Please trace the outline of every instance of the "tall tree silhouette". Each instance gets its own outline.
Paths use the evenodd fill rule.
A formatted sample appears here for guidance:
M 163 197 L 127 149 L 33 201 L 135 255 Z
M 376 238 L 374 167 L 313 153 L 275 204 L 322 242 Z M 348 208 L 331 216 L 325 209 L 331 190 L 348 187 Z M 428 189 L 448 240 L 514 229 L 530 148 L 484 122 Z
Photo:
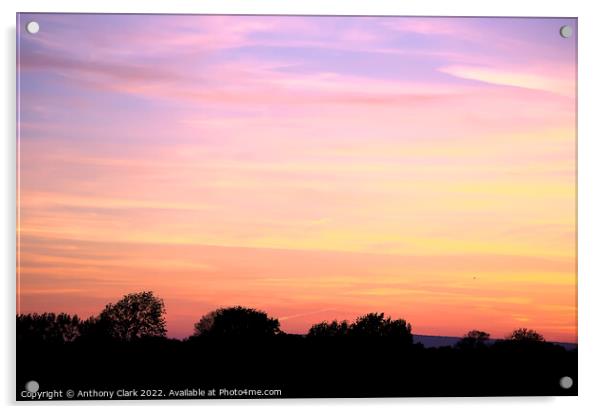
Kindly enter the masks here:
M 490 339 L 490 334 L 486 332 L 477 330 L 470 330 L 456 345 L 456 347 L 466 350 L 480 349 L 484 349 L 487 345 L 487 343 Z
M 114 304 L 109 303 L 97 318 L 88 322 L 94 327 L 90 328 L 101 334 L 105 334 L 111 338 L 123 341 L 129 341 L 146 337 L 162 337 L 166 336 L 165 308 L 163 300 L 154 296 L 151 291 L 128 294 Z
M 237 307 L 220 308 L 205 315 L 195 325 L 195 331 L 193 336 L 238 336 L 261 337 L 272 336 L 280 332 L 278 320 L 268 316 L 265 312 L 251 308 L 236 306 Z

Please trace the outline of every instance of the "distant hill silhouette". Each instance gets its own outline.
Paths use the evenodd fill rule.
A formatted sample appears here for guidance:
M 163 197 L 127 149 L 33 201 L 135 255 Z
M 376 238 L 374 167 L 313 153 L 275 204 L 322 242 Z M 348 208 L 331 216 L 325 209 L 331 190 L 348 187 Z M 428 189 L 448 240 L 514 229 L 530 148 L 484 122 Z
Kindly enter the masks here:
M 459 342 L 463 337 L 447 336 L 425 335 L 413 334 L 414 339 L 414 343 L 419 343 L 423 344 L 425 348 L 435 348 L 440 347 L 453 346 Z M 553 341 L 552 343 L 561 346 L 567 350 L 574 350 L 577 348 L 577 344 L 574 343 Z M 491 345 L 495 343 L 497 339 L 494 338 L 487 341 L 487 345 Z

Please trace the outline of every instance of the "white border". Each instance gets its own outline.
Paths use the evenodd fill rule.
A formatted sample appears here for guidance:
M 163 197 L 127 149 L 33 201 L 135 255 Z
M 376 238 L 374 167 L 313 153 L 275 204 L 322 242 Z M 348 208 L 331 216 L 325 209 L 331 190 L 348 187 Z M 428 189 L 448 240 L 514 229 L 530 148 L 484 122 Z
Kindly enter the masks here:
M 598 2 L 591 0 L 540 1 L 508 0 L 493 2 L 474 0 L 400 0 L 396 1 L 374 0 L 222 0 L 216 1 L 186 0 L 139 1 L 133 0 L 93 0 L 73 2 L 65 0 L 24 0 L 20 1 L 4 0 L 0 3 L 3 40 L 2 69 L 2 121 L 3 131 L 0 191 L 3 196 L 0 219 L 2 230 L 0 261 L 3 265 L 0 345 L 2 358 L 0 381 L 0 402 L 11 410 L 15 409 L 14 394 L 15 229 L 15 12 L 26 12 L 215 13 L 250 14 L 302 14 L 498 16 L 550 16 L 579 18 L 579 286 L 579 397 L 551 398 L 473 398 L 341 400 L 228 401 L 127 403 L 86 403 L 85 411 L 104 412 L 108 405 L 117 410 L 143 409 L 152 412 L 164 412 L 167 407 L 175 405 L 184 410 L 243 410 L 253 412 L 280 411 L 301 412 L 311 411 L 326 412 L 338 407 L 357 413 L 369 410 L 462 413 L 485 410 L 489 413 L 506 413 L 510 411 L 543 410 L 547 413 L 590 412 L 600 404 L 602 338 L 600 332 L 602 266 L 600 259 L 602 251 L 602 198 L 600 193 L 602 174 L 602 132 L 600 124 L 602 61 L 600 52 L 602 35 L 601 15 L 596 8 Z M 42 409 L 49 412 L 80 411 L 83 404 L 50 403 L 43 406 L 29 405 L 25 410 Z

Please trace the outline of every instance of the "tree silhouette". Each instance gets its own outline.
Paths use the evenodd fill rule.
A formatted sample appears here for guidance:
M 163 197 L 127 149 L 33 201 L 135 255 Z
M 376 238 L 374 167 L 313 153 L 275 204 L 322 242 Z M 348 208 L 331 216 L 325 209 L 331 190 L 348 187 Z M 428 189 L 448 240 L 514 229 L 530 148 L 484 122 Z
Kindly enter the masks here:
M 394 320 L 389 316 L 385 318 L 384 313 L 369 313 L 365 315 L 357 318 L 355 322 L 350 327 L 350 334 L 354 336 L 365 337 L 384 337 L 401 339 L 403 342 L 411 344 L 413 341 L 413 337 L 411 333 L 411 325 L 407 323 L 404 319 L 396 319 Z
M 109 303 L 97 318 L 90 319 L 87 322 L 86 332 L 95 334 L 104 335 L 122 341 L 129 341 L 146 337 L 165 337 L 166 333 L 165 308 L 163 300 L 154 296 L 151 291 L 127 294 L 115 304 Z
M 74 341 L 80 334 L 81 321 L 77 315 L 71 315 L 64 313 L 54 314 L 56 313 L 46 313 L 40 314 L 35 313 L 24 315 L 17 315 L 16 321 L 17 341 L 41 341 L 49 343 L 62 343 Z
M 490 338 L 490 334 L 486 332 L 477 330 L 470 330 L 456 345 L 456 347 L 467 350 L 482 349 L 486 347 L 486 343 Z
M 511 334 L 506 337 L 507 340 L 519 342 L 528 342 L 532 343 L 541 342 L 546 342 L 543 336 L 537 332 L 533 330 L 525 328 L 520 328 L 515 330 Z
M 359 317 L 351 324 L 346 321 L 339 322 L 335 320 L 329 323 L 325 321 L 314 325 L 309 329 L 307 337 L 332 337 L 337 336 L 394 338 L 402 341 L 403 343 L 412 344 L 413 338 L 411 331 L 412 327 L 403 319 L 393 319 L 389 316 L 385 318 L 384 313 L 369 313 Z
M 307 336 L 312 337 L 324 337 L 343 336 L 348 334 L 349 330 L 349 323 L 345 320 L 339 322 L 336 320 L 334 320 L 330 323 L 325 321 L 312 325 L 309 330 Z
M 250 308 L 235 306 L 237 307 L 220 308 L 205 315 L 195 325 L 195 330 L 193 336 L 237 336 L 260 337 L 267 337 L 272 336 L 280 332 L 278 319 L 270 318 L 265 312 Z

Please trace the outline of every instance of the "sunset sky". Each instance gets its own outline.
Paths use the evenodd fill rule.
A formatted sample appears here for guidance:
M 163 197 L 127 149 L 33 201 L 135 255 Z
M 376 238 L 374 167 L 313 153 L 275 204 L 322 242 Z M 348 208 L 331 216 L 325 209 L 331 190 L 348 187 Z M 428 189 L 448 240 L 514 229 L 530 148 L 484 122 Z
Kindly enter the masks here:
M 577 341 L 576 264 L 576 21 L 572 19 L 98 15 L 20 14 L 18 30 L 19 225 L 18 312 L 64 311 L 88 317 L 130 291 L 151 290 L 165 300 L 169 336 L 190 336 L 194 321 L 219 306 L 241 305 L 259 308 L 280 319 L 284 331 L 301 333 L 320 320 L 350 319 L 373 310 L 408 319 L 417 334 L 458 336 L 477 328 L 500 338 L 519 326 L 535 329 L 551 340 Z M 40 23 L 39 34 L 27 34 L 25 24 L 33 19 Z M 575 37 L 561 38 L 559 27 L 572 24 Z

